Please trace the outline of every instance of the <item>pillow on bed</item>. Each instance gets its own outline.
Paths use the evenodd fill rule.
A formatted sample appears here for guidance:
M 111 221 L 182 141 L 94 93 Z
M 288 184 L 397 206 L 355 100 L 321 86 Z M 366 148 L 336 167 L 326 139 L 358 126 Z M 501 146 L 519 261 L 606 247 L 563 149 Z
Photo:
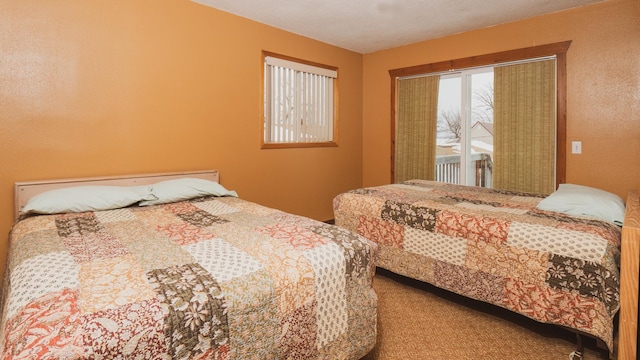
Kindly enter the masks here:
M 31 198 L 23 208 L 21 212 L 26 213 L 51 214 L 71 212 L 71 213 L 80 212 L 106 210 L 121 208 L 134 204 L 142 200 L 151 200 L 156 198 L 150 192 L 148 188 L 142 187 L 106 186 L 77 186 L 46 191 Z
M 180 178 L 182 179 L 169 180 L 160 182 L 150 185 L 151 192 L 156 198 L 155 200 L 141 201 L 139 205 L 144 206 L 162 204 L 185 200 L 200 197 L 213 195 L 214 196 L 230 196 L 237 197 L 236 191 L 229 191 L 221 185 L 219 183 L 203 179 L 193 178 Z
M 561 184 L 556 191 L 541 201 L 537 206 L 538 209 L 565 213 L 571 215 L 588 216 L 612 222 L 621 226 L 623 222 L 625 213 L 625 205 L 623 200 L 618 196 L 606 191 L 590 187 L 572 184 Z

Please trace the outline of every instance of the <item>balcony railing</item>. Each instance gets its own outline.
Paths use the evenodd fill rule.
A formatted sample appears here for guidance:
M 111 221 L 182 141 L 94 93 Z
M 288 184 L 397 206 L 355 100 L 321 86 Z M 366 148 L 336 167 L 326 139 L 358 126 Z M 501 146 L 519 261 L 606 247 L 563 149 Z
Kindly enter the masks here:
M 460 183 L 460 155 L 443 155 L 436 157 L 436 181 L 458 184 Z M 491 155 L 486 153 L 477 153 L 471 155 L 471 160 L 474 164 L 474 170 L 475 185 L 483 187 L 492 187 L 492 169 L 493 165 Z

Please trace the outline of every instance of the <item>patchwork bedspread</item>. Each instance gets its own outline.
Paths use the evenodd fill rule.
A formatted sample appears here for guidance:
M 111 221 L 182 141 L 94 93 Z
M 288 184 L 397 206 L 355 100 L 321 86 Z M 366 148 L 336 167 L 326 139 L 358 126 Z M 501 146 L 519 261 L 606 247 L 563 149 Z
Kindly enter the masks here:
M 590 334 L 604 341 L 612 352 L 613 346 L 614 316 L 619 308 L 619 264 L 620 228 L 608 222 L 536 210 L 536 205 L 543 197 L 528 194 L 502 191 L 419 180 L 414 180 L 403 183 L 359 189 L 338 195 L 334 200 L 334 214 L 337 225 L 356 232 L 381 245 L 378 266 L 397 273 L 414 278 L 471 298 L 500 306 L 544 323 L 556 324 Z
M 106 211 L 29 217 L 17 223 L 12 230 L 4 290 L 1 336 L 1 359 L 101 359 L 359 359 L 375 345 L 377 299 L 372 287 L 378 245 L 347 230 L 231 197 L 211 197 L 149 207 L 135 207 Z

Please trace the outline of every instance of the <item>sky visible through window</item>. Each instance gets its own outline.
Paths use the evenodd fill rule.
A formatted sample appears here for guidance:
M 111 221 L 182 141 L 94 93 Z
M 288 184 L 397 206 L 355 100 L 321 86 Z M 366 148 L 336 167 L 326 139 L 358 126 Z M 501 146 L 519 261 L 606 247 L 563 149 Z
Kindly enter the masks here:
M 481 93 L 492 98 L 493 94 L 493 70 L 490 68 L 483 72 L 475 72 L 471 74 L 471 106 L 472 115 L 471 118 L 471 126 L 479 121 L 489 122 L 493 122 L 493 113 L 491 108 L 487 106 L 486 100 L 484 101 L 480 100 Z M 462 90 L 461 89 L 461 73 L 442 76 L 440 80 L 438 102 L 438 117 L 440 122 L 443 116 L 450 117 L 455 116 L 459 117 L 461 113 Z M 447 134 L 439 131 L 438 143 L 450 142 L 451 134 Z
M 439 115 L 443 111 L 460 111 L 461 99 L 461 81 L 459 76 L 457 77 L 446 77 L 441 78 L 440 83 L 438 102 L 438 111 Z M 473 75 L 473 92 L 479 89 L 484 89 L 489 87 L 493 88 L 493 71 L 482 73 L 477 73 Z M 480 107 L 481 105 L 475 96 L 472 97 L 472 108 Z

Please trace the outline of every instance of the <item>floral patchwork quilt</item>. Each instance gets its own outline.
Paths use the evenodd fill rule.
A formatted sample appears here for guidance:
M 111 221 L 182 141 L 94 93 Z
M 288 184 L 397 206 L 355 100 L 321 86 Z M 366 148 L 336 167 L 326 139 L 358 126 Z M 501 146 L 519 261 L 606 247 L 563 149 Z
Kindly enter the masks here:
M 114 210 L 28 217 L 16 223 L 11 234 L 7 268 L 4 281 L 0 357 L 4 359 L 267 359 L 359 359 L 372 349 L 376 340 L 376 317 L 377 299 L 372 287 L 378 245 L 361 236 L 341 228 L 262 206 L 233 197 L 207 197 L 180 202 L 146 207 L 135 206 Z
M 414 278 L 471 298 L 497 305 L 541 322 L 559 325 L 589 334 L 604 341 L 612 352 L 613 348 L 614 317 L 619 308 L 619 256 L 621 229 L 609 222 L 537 210 L 536 206 L 543 196 L 419 180 L 411 180 L 403 183 L 358 189 L 338 195 L 333 202 L 336 225 L 356 232 L 381 245 L 378 266 L 396 273 Z

